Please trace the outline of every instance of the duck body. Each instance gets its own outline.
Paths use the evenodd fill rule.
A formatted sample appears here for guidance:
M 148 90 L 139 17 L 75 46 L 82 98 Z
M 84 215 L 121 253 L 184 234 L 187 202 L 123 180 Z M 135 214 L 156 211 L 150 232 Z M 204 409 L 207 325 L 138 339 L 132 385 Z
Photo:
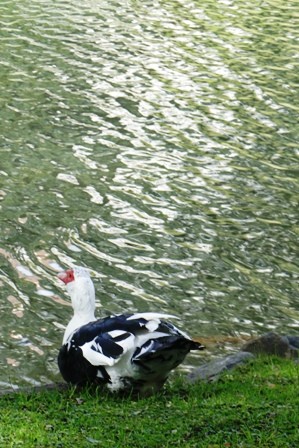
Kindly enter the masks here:
M 156 313 L 141 313 L 116 315 L 96 320 L 93 313 L 94 309 L 92 305 L 88 314 L 82 308 L 78 316 L 78 306 L 76 311 L 76 303 L 73 283 L 71 293 L 74 315 L 66 330 L 62 345 L 58 357 L 58 366 L 65 381 L 77 385 L 81 385 L 93 383 L 106 386 L 113 391 L 129 390 L 142 394 L 152 393 L 160 389 L 166 380 L 170 372 L 180 364 L 191 350 L 200 350 L 204 348 L 199 342 L 195 342 L 166 319 L 176 317 L 171 315 Z M 82 271 L 83 268 L 75 268 L 64 273 L 73 272 L 74 282 L 79 278 L 78 285 L 82 273 L 86 280 L 86 289 L 90 288 L 91 293 L 89 296 L 93 302 L 92 282 L 86 270 Z M 82 325 L 77 326 L 80 321 L 79 315 L 81 315 Z M 67 285 L 66 277 L 60 277 Z

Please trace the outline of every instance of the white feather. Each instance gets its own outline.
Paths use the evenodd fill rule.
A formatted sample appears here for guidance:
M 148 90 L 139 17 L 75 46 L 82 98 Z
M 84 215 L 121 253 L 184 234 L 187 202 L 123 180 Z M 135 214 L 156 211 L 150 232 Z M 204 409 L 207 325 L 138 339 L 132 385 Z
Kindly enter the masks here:
M 127 319 L 127 320 L 144 319 L 149 321 L 150 320 L 164 319 L 171 318 L 176 319 L 180 319 L 179 317 L 169 314 L 147 312 L 146 312 L 144 313 L 138 313 L 134 314 L 128 318 Z
M 113 366 L 117 361 L 118 360 L 104 355 L 100 352 L 102 351 L 99 345 L 97 345 L 97 349 L 100 351 L 95 351 L 94 349 L 90 348 L 95 345 L 94 339 L 93 341 L 87 342 L 81 346 L 79 347 L 82 349 L 83 355 L 92 365 L 97 366 L 101 365 L 106 366 Z
M 151 351 L 154 344 L 154 343 L 155 342 L 151 341 L 150 345 L 146 346 L 147 347 L 142 347 L 140 353 L 136 356 L 134 356 L 134 361 L 137 360 L 138 360 L 138 358 L 144 354 L 144 353 L 149 352 Z
M 137 335 L 135 338 L 135 348 L 140 347 L 142 347 L 148 340 L 160 338 L 168 335 L 166 333 L 158 332 L 154 332 L 149 334 L 149 333 Z
M 159 319 L 157 320 L 151 319 L 153 320 L 149 320 L 146 324 L 145 327 L 147 328 L 149 332 L 154 332 L 158 328 L 161 321 Z
M 114 341 L 116 344 L 122 347 L 124 351 L 123 352 L 122 356 L 129 350 L 133 348 L 134 348 L 135 343 L 134 345 L 135 336 L 131 333 L 125 331 L 119 330 L 114 330 L 108 333 L 111 337 L 115 338 L 121 335 L 127 334 L 126 338 L 116 342 Z
M 108 334 L 113 338 L 116 338 L 126 333 L 125 331 L 116 329 L 117 330 L 113 330 L 107 333 Z

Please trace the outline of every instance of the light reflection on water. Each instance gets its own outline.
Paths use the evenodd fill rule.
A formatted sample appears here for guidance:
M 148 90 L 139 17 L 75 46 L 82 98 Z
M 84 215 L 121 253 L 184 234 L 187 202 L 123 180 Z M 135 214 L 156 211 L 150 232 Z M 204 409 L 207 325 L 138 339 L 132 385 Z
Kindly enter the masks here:
M 191 356 L 187 364 L 195 364 L 219 351 L 233 349 L 231 336 L 245 337 L 270 330 L 298 333 L 298 264 L 296 256 L 298 233 L 298 107 L 295 101 L 298 82 L 297 57 L 296 2 L 236 2 L 211 0 L 202 5 L 195 2 L 82 2 L 57 0 L 53 2 L 9 0 L 0 4 L 1 74 L 1 121 L 0 209 L 1 213 L 0 270 L 2 326 L 0 332 L 0 386 L 43 383 L 59 379 L 55 358 L 71 308 L 64 289 L 55 276 L 57 271 L 73 264 L 85 265 L 92 271 L 98 294 L 99 315 L 139 310 L 161 310 L 181 315 L 183 327 L 196 337 L 215 337 L 221 341 L 199 357 Z

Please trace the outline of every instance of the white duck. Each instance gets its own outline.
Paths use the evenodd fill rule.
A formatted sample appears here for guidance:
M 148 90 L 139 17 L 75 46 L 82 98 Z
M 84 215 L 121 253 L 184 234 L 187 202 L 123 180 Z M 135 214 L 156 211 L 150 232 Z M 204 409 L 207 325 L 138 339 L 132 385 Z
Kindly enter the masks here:
M 117 315 L 96 320 L 95 315 L 95 292 L 93 283 L 87 270 L 81 267 L 75 267 L 57 275 L 66 285 L 71 298 L 74 314 L 66 328 L 61 349 L 58 356 L 58 363 L 60 371 L 65 381 L 78 385 L 89 383 L 104 384 L 112 391 L 128 390 L 143 394 L 154 392 L 162 387 L 172 369 L 176 368 L 184 359 L 190 350 L 200 350 L 204 348 L 199 342 L 195 342 L 171 323 L 163 319 L 177 317 L 159 313 L 142 313 Z

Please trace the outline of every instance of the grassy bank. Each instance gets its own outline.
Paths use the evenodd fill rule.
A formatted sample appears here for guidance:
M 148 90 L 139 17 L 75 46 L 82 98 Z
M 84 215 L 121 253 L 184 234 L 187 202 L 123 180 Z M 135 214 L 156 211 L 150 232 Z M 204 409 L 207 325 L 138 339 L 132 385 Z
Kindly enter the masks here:
M 93 447 L 115 448 L 210 447 L 259 447 L 299 447 L 299 366 L 290 361 L 273 358 L 262 358 L 226 374 L 217 383 L 188 385 L 180 378 L 174 378 L 160 394 L 146 399 L 134 400 L 86 390 L 47 391 L 38 393 L 21 393 L 5 395 L 0 398 L 0 447 Z

